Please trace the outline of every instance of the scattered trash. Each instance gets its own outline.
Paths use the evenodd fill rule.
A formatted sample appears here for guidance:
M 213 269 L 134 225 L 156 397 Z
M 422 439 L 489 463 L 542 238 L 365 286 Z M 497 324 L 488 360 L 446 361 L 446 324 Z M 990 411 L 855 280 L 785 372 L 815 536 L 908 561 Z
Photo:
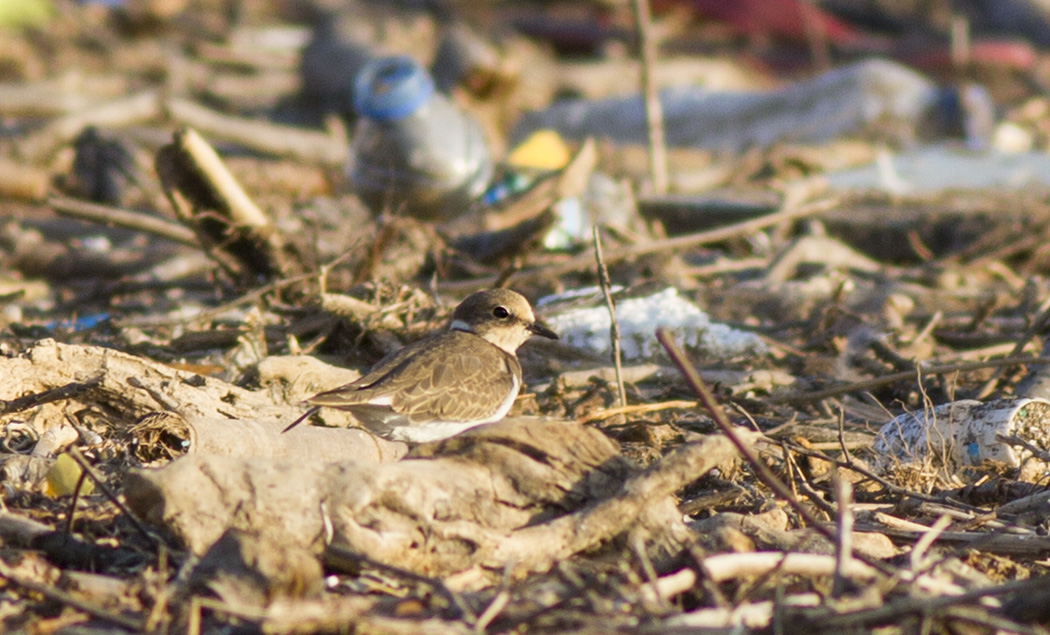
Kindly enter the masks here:
M 449 217 L 465 212 L 482 195 L 492 175 L 490 152 L 479 124 L 467 113 L 455 107 L 446 97 L 435 91 L 434 81 L 427 72 L 408 56 L 378 58 L 366 64 L 355 80 L 354 103 L 358 118 L 354 134 L 349 176 L 356 193 L 375 213 L 387 209 L 425 218 Z
M 483 194 L 482 201 L 485 205 L 495 205 L 508 198 L 525 192 L 538 178 L 566 167 L 572 158 L 572 153 L 558 133 L 552 130 L 543 129 L 535 132 L 512 149 L 502 164 L 501 174 Z
M 53 3 L 49 0 L 1 0 L 0 5 L 0 29 L 11 29 L 33 27 L 38 27 L 46 23 L 56 12 Z
M 616 300 L 616 316 L 621 337 L 621 348 L 624 360 L 636 360 L 656 356 L 662 349 L 655 337 L 655 330 L 661 327 L 672 332 L 677 340 L 701 349 L 710 357 L 722 359 L 764 355 L 767 350 L 763 341 L 753 334 L 711 321 L 708 315 L 691 303 L 679 297 L 676 289 L 668 288 L 660 292 L 645 297 Z M 566 343 L 601 354 L 606 354 L 612 349 L 609 337 L 611 321 L 600 291 L 596 288 L 586 288 L 540 299 L 536 305 L 543 313 L 543 318 Z M 557 311 L 557 304 L 564 301 L 579 306 L 582 297 L 594 300 L 585 308 L 574 308 Z
M 613 225 L 626 228 L 637 215 L 633 194 L 629 185 L 600 172 L 592 171 L 587 176 L 582 191 L 575 195 L 564 196 L 553 203 L 552 208 L 557 222 L 544 237 L 543 246 L 550 250 L 570 249 L 590 240 L 594 225 Z M 487 205 L 493 205 L 526 191 L 541 177 L 565 168 L 572 156 L 568 146 L 556 131 L 543 129 L 535 132 L 512 150 L 505 161 L 503 175 L 484 193 L 483 202 Z
M 99 313 L 58 321 L 50 321 L 43 324 L 43 328 L 50 330 L 57 330 L 75 332 L 94 328 L 111 319 L 112 315 L 109 313 Z
M 46 494 L 55 498 L 72 495 L 76 491 L 78 482 L 83 478 L 83 469 L 69 454 L 63 453 L 57 457 L 46 474 Z M 94 482 L 87 477 L 83 482 L 80 493 L 85 496 L 90 495 L 94 489 Z
M 968 125 L 969 118 L 984 119 L 991 107 L 988 95 L 978 88 L 968 88 L 962 97 L 908 68 L 889 61 L 874 59 L 829 71 L 819 76 L 772 92 L 740 93 L 715 93 L 696 86 L 678 86 L 661 92 L 666 140 L 669 145 L 737 152 L 752 146 L 766 147 L 778 142 L 820 142 L 844 135 L 861 136 L 871 133 L 907 140 L 969 131 L 984 134 L 982 126 Z M 519 139 L 540 128 L 552 128 L 572 140 L 592 136 L 624 143 L 647 143 L 647 128 L 642 99 L 638 96 L 591 101 L 573 100 L 556 103 L 544 111 L 524 114 L 513 136 Z M 987 140 L 976 138 L 968 141 L 978 144 Z
M 572 138 L 543 125 L 511 153 L 510 130 L 525 110 L 546 110 L 554 95 L 603 100 L 640 91 L 630 3 L 216 2 L 53 0 L 53 19 L 0 36 L 0 452 L 1 632 L 116 629 L 135 633 L 190 624 L 199 632 L 500 631 L 775 630 L 783 610 L 815 632 L 906 629 L 919 618 L 939 633 L 985 624 L 1020 633 L 1050 621 L 1050 604 L 1037 593 L 1049 544 L 1047 513 L 1046 389 L 1018 377 L 1046 357 L 1050 212 L 1038 152 L 1050 147 L 1050 106 L 1041 72 L 988 72 L 955 19 L 956 72 L 925 76 L 888 62 L 868 62 L 794 84 L 781 69 L 829 68 L 852 49 L 784 10 L 829 2 L 738 0 L 736 16 L 791 19 L 796 39 L 756 46 L 695 9 L 717 0 L 651 3 L 664 57 L 645 67 L 659 87 L 685 83 L 744 94 L 709 93 L 712 109 L 683 87 L 670 131 L 747 150 L 734 157 L 691 146 L 667 149 L 671 192 L 632 200 L 649 175 L 648 147 Z M 302 399 L 350 382 L 385 356 L 450 325 L 450 308 L 478 288 L 512 287 L 531 299 L 569 289 L 541 307 L 566 340 L 522 347 L 522 388 L 504 419 L 435 444 L 414 446 L 372 438 L 350 413 L 325 408 L 293 435 L 280 432 L 304 413 Z M 371 61 L 388 70 L 364 88 L 379 104 L 396 105 L 405 79 L 413 111 L 400 118 L 357 117 L 352 103 L 354 70 Z M 824 188 L 827 173 L 877 161 L 890 189 Z M 592 230 L 598 225 L 616 294 L 612 318 L 597 284 Z M 518 28 L 523 19 L 588 47 L 563 58 Z M 606 118 L 601 135 L 645 140 L 639 100 L 623 99 L 638 116 Z M 927 171 L 904 162 L 928 132 L 948 138 Z M 356 159 L 378 180 L 370 208 L 345 185 Z M 730 418 L 721 435 L 698 402 L 694 369 Z M 306 47 L 310 27 L 331 18 L 349 48 Z M 916 41 L 851 21 L 850 28 L 893 53 Z M 691 353 L 672 366 L 652 335 L 661 325 Z M 958 84 L 964 76 L 986 79 L 1006 124 L 981 109 L 982 90 Z M 1031 399 L 1003 402 L 942 404 L 989 388 Z M 442 366 L 420 384 L 470 378 L 468 361 Z M 403 154 L 366 155 L 366 139 L 406 141 Z M 871 478 L 874 431 L 894 418 L 879 444 L 882 480 Z M 612 363 L 610 323 L 622 328 L 626 362 Z M 998 157 L 953 149 L 979 145 L 991 127 Z M 384 67 L 380 56 L 410 51 L 415 63 Z M 924 32 L 946 35 L 946 23 L 910 21 Z M 987 178 L 1034 187 L 976 189 Z M 414 211 L 419 189 L 441 195 Z M 1016 610 L 1016 599 L 1030 599 L 1041 613 Z M 70 500 L 79 483 L 96 491 Z
M 978 151 L 935 145 L 921 147 L 901 153 L 882 152 L 874 163 L 827 174 L 828 185 L 834 189 L 882 191 L 895 194 L 912 194 L 933 193 L 948 190 L 974 190 L 986 188 L 1021 189 L 1035 184 L 1050 186 L 1050 155 L 1040 152 L 1003 153 Z
M 955 401 L 918 412 L 900 415 L 882 427 L 875 440 L 876 467 L 885 472 L 898 467 L 931 470 L 951 476 L 959 476 L 976 469 L 1003 471 L 1019 470 L 1018 480 L 1033 482 L 1044 479 L 1050 469 L 1044 449 L 1050 446 L 1050 401 L 1039 398 L 1016 397 L 985 402 L 970 400 Z
M 556 131 L 548 129 L 542 129 L 534 132 L 523 141 L 510 151 L 504 163 L 515 171 L 544 171 L 561 169 L 571 160 L 571 152 L 566 143 Z
M 592 228 L 596 225 L 612 225 L 626 228 L 637 214 L 631 188 L 600 172 L 593 172 L 589 177 L 584 190 L 580 195 L 559 200 L 553 207 L 558 220 L 556 224 L 544 238 L 544 247 L 551 250 L 568 249 L 591 240 Z

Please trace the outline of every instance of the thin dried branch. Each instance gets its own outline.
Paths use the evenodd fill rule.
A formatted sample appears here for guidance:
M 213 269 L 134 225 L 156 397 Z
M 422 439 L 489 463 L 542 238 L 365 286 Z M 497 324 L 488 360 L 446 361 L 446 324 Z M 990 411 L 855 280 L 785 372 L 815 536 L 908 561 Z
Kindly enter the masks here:
M 0 400 L 0 415 L 19 412 L 51 402 L 75 398 L 99 386 L 103 379 L 103 375 L 99 374 L 89 380 L 80 382 L 73 382 L 39 392 L 35 392 L 24 396 L 9 400 Z
M 164 238 L 190 247 L 199 247 L 200 243 L 193 231 L 186 227 L 155 216 L 97 204 L 86 201 L 64 197 L 55 196 L 48 199 L 48 203 L 54 211 L 62 215 L 105 225 L 128 228 Z
M 103 621 L 129 630 L 133 632 L 141 632 L 143 628 L 143 619 L 111 611 L 76 597 L 72 594 L 56 588 L 52 585 L 31 580 L 17 574 L 4 562 L 0 560 L 0 576 L 14 585 L 41 595 L 54 601 L 61 605 L 76 609 Z
M 18 145 L 20 155 L 32 162 L 42 162 L 62 145 L 71 141 L 89 126 L 104 128 L 125 126 L 157 118 L 161 113 L 161 93 L 156 90 L 148 90 L 128 97 L 124 97 L 90 107 L 84 110 L 61 117 L 52 121 Z
M 607 268 L 602 255 L 602 249 L 600 229 L 596 224 L 593 229 L 593 242 L 600 286 L 603 294 L 610 317 L 610 333 L 612 361 L 615 369 L 620 408 L 626 408 L 627 401 L 622 369 L 622 359 L 619 324 L 616 318 L 615 307 L 610 288 L 611 284 Z
M 966 362 L 918 367 L 916 371 L 905 371 L 886 375 L 868 380 L 851 383 L 843 386 L 798 395 L 775 395 L 769 399 L 775 403 L 802 403 L 818 401 L 854 392 L 869 390 L 916 378 L 919 370 L 924 375 L 948 374 L 1008 366 L 1027 365 L 1043 365 L 1050 364 L 1050 357 L 1009 357 L 1007 358 L 974 362 Z
M 657 46 L 653 33 L 649 0 L 633 0 L 635 27 L 640 51 L 642 93 L 644 97 L 648 142 L 650 176 L 654 192 L 659 195 L 667 192 L 669 182 L 663 119 L 663 110 L 655 80 L 657 59 Z
M 172 119 L 185 126 L 199 130 L 210 137 L 230 141 L 266 154 L 287 157 L 310 163 L 317 163 L 334 167 L 343 165 L 347 160 L 348 148 L 345 140 L 326 133 L 276 124 L 265 121 L 225 115 L 188 100 L 175 98 L 168 101 L 165 106 Z

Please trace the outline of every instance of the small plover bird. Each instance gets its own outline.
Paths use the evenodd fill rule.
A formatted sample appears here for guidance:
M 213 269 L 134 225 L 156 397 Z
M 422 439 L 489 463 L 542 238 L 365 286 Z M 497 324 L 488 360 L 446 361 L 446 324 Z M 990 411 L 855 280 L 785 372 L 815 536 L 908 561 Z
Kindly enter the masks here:
M 504 418 L 518 394 L 522 381 L 522 370 L 515 351 L 533 334 L 557 340 L 557 334 L 536 320 L 530 304 L 521 294 L 505 289 L 492 289 L 477 292 L 468 297 L 455 309 L 447 330 L 409 345 L 381 360 L 368 373 L 352 383 L 316 395 L 306 400 L 313 407 L 283 431 L 288 431 L 323 406 L 350 411 L 369 431 L 388 439 L 417 443 L 447 438 L 467 429 Z

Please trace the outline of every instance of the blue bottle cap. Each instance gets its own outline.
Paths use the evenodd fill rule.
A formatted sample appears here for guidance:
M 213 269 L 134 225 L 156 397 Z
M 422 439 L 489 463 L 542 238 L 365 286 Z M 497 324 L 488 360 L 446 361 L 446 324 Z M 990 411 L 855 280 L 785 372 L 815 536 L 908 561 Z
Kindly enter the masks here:
M 382 121 L 391 121 L 401 119 L 413 113 L 434 93 L 434 82 L 430 75 L 409 56 L 391 56 L 372 60 L 359 71 L 354 82 L 354 107 L 359 115 Z

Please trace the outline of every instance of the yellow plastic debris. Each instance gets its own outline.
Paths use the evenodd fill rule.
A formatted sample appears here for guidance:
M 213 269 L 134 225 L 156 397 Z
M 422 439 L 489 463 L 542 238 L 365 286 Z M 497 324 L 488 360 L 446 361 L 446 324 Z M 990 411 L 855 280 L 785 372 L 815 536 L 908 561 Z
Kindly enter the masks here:
M 507 164 L 513 167 L 540 170 L 556 170 L 562 168 L 569 162 L 571 155 L 569 148 L 556 131 L 548 129 L 542 129 L 533 133 L 524 141 L 511 151 L 506 160 Z
M 43 26 L 55 13 L 54 6 L 50 0 L 0 0 L 0 29 L 16 29 L 26 27 Z
M 67 452 L 58 456 L 53 464 L 46 474 L 46 494 L 52 498 L 56 498 L 73 494 L 83 471 L 81 467 Z M 81 495 L 87 495 L 93 492 L 94 482 L 88 477 L 81 488 Z

